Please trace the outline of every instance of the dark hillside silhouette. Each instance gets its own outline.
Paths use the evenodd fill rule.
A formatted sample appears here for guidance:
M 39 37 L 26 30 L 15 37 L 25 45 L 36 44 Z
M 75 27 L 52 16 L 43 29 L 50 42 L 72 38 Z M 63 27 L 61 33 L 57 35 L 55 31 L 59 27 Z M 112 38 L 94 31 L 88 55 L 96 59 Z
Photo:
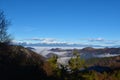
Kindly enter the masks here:
M 51 67 L 46 65 L 50 65 L 49 64 L 45 62 L 45 58 L 41 56 L 40 55 L 33 52 L 32 51 L 25 48 L 21 46 L 17 46 L 7 45 L 3 43 L 1 43 L 0 46 L 0 79 L 3 80 L 46 80 L 47 76 L 49 73 L 50 72 L 51 72 L 49 68 L 48 67 L 49 71 L 46 71 L 48 66 L 49 67 Z

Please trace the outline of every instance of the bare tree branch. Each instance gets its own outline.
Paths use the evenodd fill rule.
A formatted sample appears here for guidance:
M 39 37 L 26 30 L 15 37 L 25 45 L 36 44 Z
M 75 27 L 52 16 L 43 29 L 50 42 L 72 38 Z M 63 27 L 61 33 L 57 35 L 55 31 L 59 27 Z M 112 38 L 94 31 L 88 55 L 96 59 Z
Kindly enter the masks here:
M 1 9 L 0 11 L 0 43 L 7 43 L 7 44 L 11 42 L 11 38 L 9 33 L 8 35 L 7 29 L 8 31 L 8 25 L 9 27 L 10 23 L 8 20 L 7 21 L 3 11 Z

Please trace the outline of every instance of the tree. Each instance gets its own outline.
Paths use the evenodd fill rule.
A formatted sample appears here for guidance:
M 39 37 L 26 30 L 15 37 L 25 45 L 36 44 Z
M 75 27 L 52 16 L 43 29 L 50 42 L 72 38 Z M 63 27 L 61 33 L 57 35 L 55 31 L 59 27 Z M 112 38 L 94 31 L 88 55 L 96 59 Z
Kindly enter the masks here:
M 79 71 L 81 67 L 82 69 L 84 67 L 84 63 L 85 63 L 83 59 L 81 59 L 79 54 L 78 50 L 74 50 L 73 53 L 74 56 L 70 59 L 68 65 L 70 69 L 74 72 L 75 71 Z
M 5 43 L 9 44 L 11 41 L 10 33 L 9 35 L 7 31 L 8 29 L 8 25 L 9 27 L 10 23 L 6 18 L 3 11 L 1 9 L 0 11 L 0 43 Z
M 54 55 L 49 59 L 48 60 L 49 64 L 50 63 L 53 70 L 56 70 L 58 67 L 57 61 L 58 57 Z

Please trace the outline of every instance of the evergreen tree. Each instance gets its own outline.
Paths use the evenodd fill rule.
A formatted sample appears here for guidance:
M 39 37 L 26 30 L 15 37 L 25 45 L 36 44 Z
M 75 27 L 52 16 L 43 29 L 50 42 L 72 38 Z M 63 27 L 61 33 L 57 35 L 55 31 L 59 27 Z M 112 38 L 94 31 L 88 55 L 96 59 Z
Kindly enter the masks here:
M 73 71 L 77 71 L 81 68 L 84 67 L 84 60 L 80 58 L 80 54 L 79 54 L 78 50 L 74 50 L 73 53 L 74 56 L 70 59 L 68 64 L 69 68 Z

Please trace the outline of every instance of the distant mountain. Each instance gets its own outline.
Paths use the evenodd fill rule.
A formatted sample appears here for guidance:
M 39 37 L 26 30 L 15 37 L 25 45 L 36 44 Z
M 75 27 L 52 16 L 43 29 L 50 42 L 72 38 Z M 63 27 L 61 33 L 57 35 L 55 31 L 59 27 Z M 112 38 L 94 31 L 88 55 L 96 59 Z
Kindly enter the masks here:
M 34 43 L 20 42 L 16 42 L 18 43 L 13 43 L 15 44 L 25 46 L 36 46 L 49 47 L 104 47 L 106 46 L 97 45 L 93 45 L 85 44 L 81 44 L 73 43 L 75 44 L 63 43 Z
M 93 54 L 91 53 L 96 54 L 103 54 L 107 53 L 112 54 L 120 54 L 120 48 L 106 48 L 96 49 L 91 47 L 88 47 L 84 48 L 79 52 L 84 53 L 89 53 Z
M 91 55 L 93 58 L 94 54 L 95 56 L 98 55 L 107 55 L 108 56 L 116 54 L 116 55 L 120 55 L 120 48 L 97 48 L 99 49 L 90 47 L 86 47 L 82 49 L 76 49 L 81 56 L 88 58 L 89 56 L 89 59 Z M 67 48 L 69 49 L 59 48 L 51 48 L 47 49 L 39 47 L 36 48 L 35 47 L 33 51 L 37 52 L 37 53 L 42 55 L 46 57 L 49 57 L 54 54 L 54 55 L 58 55 L 58 57 L 71 57 L 74 55 L 72 54 L 75 49 L 73 49 L 75 48 L 71 49 Z

